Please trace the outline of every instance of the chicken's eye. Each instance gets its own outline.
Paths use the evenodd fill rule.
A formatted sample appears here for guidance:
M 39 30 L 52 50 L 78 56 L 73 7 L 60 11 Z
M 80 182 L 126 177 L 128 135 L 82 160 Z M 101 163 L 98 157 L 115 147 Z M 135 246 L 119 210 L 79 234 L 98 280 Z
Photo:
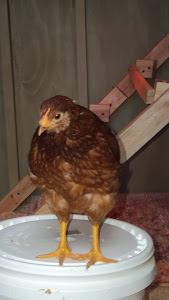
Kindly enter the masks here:
M 61 118 L 61 114 L 56 114 L 55 119 L 57 119 L 57 120 Z

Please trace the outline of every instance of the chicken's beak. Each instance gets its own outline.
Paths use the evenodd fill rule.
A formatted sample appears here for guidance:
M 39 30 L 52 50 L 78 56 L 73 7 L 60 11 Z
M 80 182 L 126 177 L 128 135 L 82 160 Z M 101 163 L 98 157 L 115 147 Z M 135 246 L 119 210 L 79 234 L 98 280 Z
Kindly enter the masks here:
M 40 126 L 38 132 L 38 136 L 39 136 L 48 128 L 41 126 Z
M 40 127 L 39 125 L 38 135 L 40 136 L 44 131 L 50 127 L 50 122 L 48 116 L 50 109 L 49 107 L 47 111 L 45 114 L 41 119 L 39 123 Z

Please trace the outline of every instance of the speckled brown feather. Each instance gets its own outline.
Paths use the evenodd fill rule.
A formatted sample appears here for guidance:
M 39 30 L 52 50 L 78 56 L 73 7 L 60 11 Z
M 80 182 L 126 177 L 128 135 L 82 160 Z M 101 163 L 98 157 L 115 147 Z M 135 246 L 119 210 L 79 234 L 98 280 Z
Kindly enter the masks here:
M 98 224 L 100 221 L 114 205 L 115 201 L 115 196 L 118 189 L 118 175 L 120 166 L 119 147 L 116 139 L 107 125 L 98 119 L 98 117 L 90 111 L 78 105 L 75 105 L 69 98 L 62 96 L 57 96 L 45 101 L 41 107 L 41 117 L 45 114 L 48 108 L 50 108 L 49 117 L 51 119 L 55 117 L 56 112 L 67 112 L 70 119 L 70 125 L 64 130 L 58 133 L 45 131 L 41 136 L 38 136 L 38 127 L 33 137 L 30 151 L 28 156 L 30 169 L 30 177 L 40 190 L 44 192 L 45 199 L 53 211 L 58 217 L 60 221 L 67 221 L 69 217 L 70 212 L 85 213 L 93 224 Z

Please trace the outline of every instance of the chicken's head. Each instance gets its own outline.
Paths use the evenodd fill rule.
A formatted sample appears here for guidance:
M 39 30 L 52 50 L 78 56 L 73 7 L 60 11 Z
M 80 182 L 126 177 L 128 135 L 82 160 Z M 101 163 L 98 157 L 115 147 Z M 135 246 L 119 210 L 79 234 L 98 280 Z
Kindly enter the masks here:
M 65 130 L 70 124 L 71 120 L 72 110 L 74 105 L 70 99 L 66 97 L 62 96 L 56 96 L 43 102 L 41 106 L 40 113 L 41 119 L 40 117 L 38 134 L 39 136 L 45 131 L 58 133 Z

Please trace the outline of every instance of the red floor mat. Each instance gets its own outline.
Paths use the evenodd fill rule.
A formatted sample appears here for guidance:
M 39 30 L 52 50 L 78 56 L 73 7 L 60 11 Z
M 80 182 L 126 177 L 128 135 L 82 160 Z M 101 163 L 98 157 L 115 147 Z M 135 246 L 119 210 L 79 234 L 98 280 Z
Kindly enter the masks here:
M 117 219 L 130 223 L 139 227 L 149 233 L 153 240 L 155 248 L 155 257 L 158 271 L 156 279 L 156 283 L 169 283 L 169 193 L 147 193 L 125 194 L 118 194 L 117 201 L 114 209 L 106 216 Z

